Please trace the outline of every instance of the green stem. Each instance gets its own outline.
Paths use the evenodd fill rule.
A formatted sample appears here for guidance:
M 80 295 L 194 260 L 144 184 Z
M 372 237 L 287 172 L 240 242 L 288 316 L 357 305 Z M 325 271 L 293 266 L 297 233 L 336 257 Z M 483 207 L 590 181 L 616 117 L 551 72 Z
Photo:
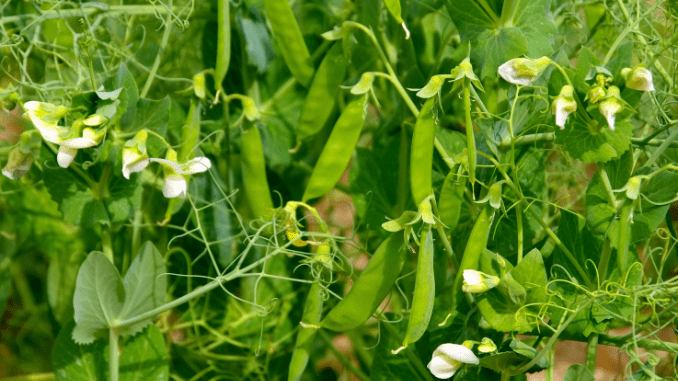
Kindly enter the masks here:
M 593 374 L 595 371 L 596 360 L 599 334 L 596 332 L 590 333 L 587 342 L 587 353 L 585 363 L 586 368 Z
M 675 141 L 678 136 L 678 127 L 674 127 L 674 129 L 666 140 L 664 140 L 662 144 L 654 151 L 645 164 L 648 167 L 655 163 L 658 159 L 671 144 Z
M 630 226 L 634 207 L 632 200 L 626 200 L 620 210 L 620 215 L 617 246 L 617 259 L 621 276 L 624 278 L 626 273 L 630 266 L 630 259 L 628 254 L 631 234 Z
M 93 59 L 91 55 L 88 55 L 88 67 L 90 75 L 90 80 L 93 92 L 94 91 L 98 90 L 97 89 L 93 66 Z
M 542 133 L 523 135 L 515 138 L 514 143 L 516 146 L 536 144 L 542 142 L 552 142 L 555 138 L 555 134 L 551 132 Z M 678 148 L 678 141 L 667 139 L 652 139 L 631 137 L 630 139 L 632 144 L 638 146 L 659 146 L 666 144 L 666 148 Z M 505 142 L 498 145 L 498 148 L 503 151 L 510 149 L 511 143 L 509 142 Z
M 112 328 L 109 331 L 109 381 L 118 381 L 119 377 L 119 366 L 118 339 L 119 337 L 117 331 Z
M 23 268 L 20 263 L 16 262 L 10 262 L 10 271 L 13 282 L 24 306 L 24 310 L 29 311 L 33 311 L 36 307 L 35 298 L 31 289 Z
M 102 250 L 105 256 L 115 265 L 112 244 L 111 228 L 109 225 L 101 223 L 101 238 Z
M 50 10 L 39 15 L 35 13 L 0 17 L 0 24 L 5 24 L 19 22 L 26 20 L 38 20 L 63 19 L 88 17 L 101 10 L 93 7 L 88 8 L 83 8 Z M 120 5 L 118 6 L 111 6 L 104 12 L 108 16 L 131 15 L 165 15 L 175 11 L 175 10 L 168 7 L 159 7 L 155 5 Z
M 319 335 L 325 344 L 342 363 L 342 364 L 356 376 L 364 381 L 367 381 L 371 378 L 361 370 L 353 365 L 350 358 L 349 358 L 339 351 L 334 345 L 331 339 L 324 330 L 318 330 Z
M 168 43 L 172 28 L 171 16 L 168 16 L 167 20 L 164 21 L 165 25 L 165 30 L 157 53 L 156 54 L 155 60 L 140 96 L 142 98 L 146 96 L 154 79 L 159 66 Z M 169 8 L 173 8 L 173 0 L 169 0 Z
M 409 146 L 405 126 L 401 126 L 398 165 L 399 172 L 398 173 L 398 185 L 396 197 L 396 205 L 394 217 L 400 216 L 404 212 L 406 205 L 406 199 L 408 179 L 408 150 Z
M 456 270 L 460 270 L 459 264 L 453 250 L 447 237 L 442 226 L 442 223 L 438 222 L 435 226 L 439 236 L 440 236 L 444 247 L 454 266 Z M 433 211 L 437 219 L 440 220 L 439 212 L 435 198 L 432 198 Z
M 605 194 L 609 205 L 616 210 L 617 203 L 616 198 L 613 192 L 609 178 L 608 173 L 607 175 L 606 167 L 605 163 L 597 163 L 598 169 L 598 173 L 602 183 L 605 190 Z
M 30 374 L 18 376 L 2 378 L 0 381 L 50 381 L 55 380 L 55 373 L 33 373 L 35 374 Z
M 522 215 L 523 211 L 521 207 L 517 207 L 516 210 L 517 232 L 517 242 L 518 246 L 517 250 L 517 262 L 520 263 L 523 257 L 524 235 L 523 230 L 523 222 Z
M 500 22 L 500 26 L 509 27 L 513 27 L 513 21 L 515 14 L 516 4 L 516 0 L 504 0 L 502 10 Z

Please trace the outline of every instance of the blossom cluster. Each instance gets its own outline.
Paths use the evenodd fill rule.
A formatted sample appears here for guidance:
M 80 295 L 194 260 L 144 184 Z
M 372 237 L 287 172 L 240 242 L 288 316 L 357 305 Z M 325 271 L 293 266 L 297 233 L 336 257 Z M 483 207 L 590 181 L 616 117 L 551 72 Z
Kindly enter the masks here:
M 23 116 L 32 122 L 43 139 L 47 142 L 58 145 L 57 162 L 60 167 L 67 168 L 71 165 L 79 150 L 97 146 L 102 143 L 107 133 L 109 117 L 99 114 L 94 114 L 74 121 L 70 127 L 59 126 L 59 121 L 71 111 L 66 107 L 38 101 L 30 101 L 23 104 L 25 112 Z M 202 157 L 197 157 L 182 163 L 178 163 L 177 154 L 172 148 L 167 148 L 167 153 L 165 159 L 149 157 L 146 146 L 149 131 L 142 129 L 137 132 L 133 138 L 125 142 L 122 147 L 122 173 L 126 180 L 130 178 L 131 173 L 143 171 L 151 162 L 156 162 L 162 165 L 164 172 L 163 195 L 168 198 L 178 197 L 182 198 L 186 197 L 187 187 L 186 176 L 208 170 L 211 166 L 209 159 Z M 2 170 L 3 175 L 11 179 L 18 179 L 28 172 L 33 161 L 33 155 L 29 146 L 31 141 L 30 137 L 33 131 L 27 131 L 22 136 L 21 143 L 10 151 L 8 163 Z

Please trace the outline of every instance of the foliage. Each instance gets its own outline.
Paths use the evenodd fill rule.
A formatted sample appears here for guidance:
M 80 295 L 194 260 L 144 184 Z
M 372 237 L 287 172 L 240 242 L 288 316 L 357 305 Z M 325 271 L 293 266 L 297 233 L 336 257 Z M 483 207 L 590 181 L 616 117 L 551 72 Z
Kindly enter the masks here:
M 673 208 L 678 199 L 678 131 L 675 101 L 676 1 L 520 0 L 296 0 L 14 1 L 0 0 L 0 116 L 0 301 L 3 365 L 0 375 L 65 380 L 342 379 L 350 373 L 363 380 L 523 379 L 540 370 L 553 380 L 555 343 L 563 339 L 587 342 L 586 364 L 569 367 L 565 380 L 593 380 L 598 345 L 614 345 L 631 358 L 620 376 L 633 380 L 677 379 L 678 344 L 659 335 L 677 324 L 678 258 Z M 614 337 L 607 330 L 625 327 L 631 334 Z

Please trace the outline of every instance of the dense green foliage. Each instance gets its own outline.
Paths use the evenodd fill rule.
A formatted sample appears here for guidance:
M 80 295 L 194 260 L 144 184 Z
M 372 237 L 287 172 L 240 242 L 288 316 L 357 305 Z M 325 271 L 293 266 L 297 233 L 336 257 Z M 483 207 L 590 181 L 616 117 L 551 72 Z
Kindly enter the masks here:
M 0 0 L 0 161 L 3 175 L 0 179 L 0 378 L 73 380 L 341 380 L 350 373 L 363 380 L 500 380 L 525 380 L 528 373 L 543 371 L 547 380 L 554 380 L 555 342 L 564 339 L 587 342 L 586 363 L 571 365 L 564 380 L 593 380 L 598 344 L 614 345 L 630 357 L 620 376 L 629 380 L 677 379 L 678 342 L 665 339 L 678 324 L 678 240 L 671 206 L 678 202 L 678 111 L 676 101 L 676 1 L 518 0 L 137 0 L 124 1 Z M 613 336 L 612 328 L 628 328 L 629 335 Z

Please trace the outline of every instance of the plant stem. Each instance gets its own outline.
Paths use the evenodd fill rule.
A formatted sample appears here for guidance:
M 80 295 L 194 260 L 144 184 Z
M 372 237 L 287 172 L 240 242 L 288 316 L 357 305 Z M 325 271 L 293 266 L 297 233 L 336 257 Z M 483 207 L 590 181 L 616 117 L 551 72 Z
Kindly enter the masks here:
M 353 373 L 357 377 L 364 381 L 368 381 L 370 378 L 363 371 L 356 367 L 352 364 L 351 359 L 346 356 L 337 349 L 330 338 L 324 330 L 319 329 L 318 332 L 320 337 L 326 345 L 332 352 L 336 356 L 337 356 L 344 366 Z
M 630 259 L 628 254 L 631 235 L 630 225 L 634 208 L 634 202 L 631 200 L 626 200 L 620 210 L 620 217 L 618 233 L 617 252 L 617 259 L 621 276 L 623 280 L 626 273 L 630 266 Z
M 473 190 L 476 179 L 475 175 L 476 163 L 476 152 L 473 125 L 471 117 L 470 91 L 469 87 L 471 86 L 470 79 L 464 76 L 463 83 L 463 102 L 465 114 L 466 135 L 467 141 L 468 166 L 469 176 L 469 181 Z
M 438 222 L 435 226 L 439 236 L 440 236 L 444 247 L 457 272 L 460 268 L 459 263 L 456 257 L 442 226 L 442 223 Z M 440 220 L 439 212 L 435 198 L 432 198 L 433 211 L 436 217 Z
M 164 21 L 165 26 L 165 30 L 157 53 L 153 65 L 145 83 L 144 87 L 140 95 L 142 98 L 146 96 L 154 79 L 159 66 L 168 43 L 172 28 L 171 17 L 168 16 L 167 20 Z M 173 8 L 173 0 L 169 0 L 169 8 Z
M 405 126 L 401 126 L 398 165 L 398 186 L 396 196 L 396 203 L 394 217 L 398 217 L 405 211 L 408 180 L 408 150 L 409 146 Z
M 664 140 L 658 148 L 654 151 L 645 164 L 645 166 L 649 167 L 654 164 L 667 148 L 675 141 L 678 136 L 678 127 L 674 127 L 674 129 L 666 140 Z
M 118 381 L 119 375 L 119 364 L 118 341 L 119 336 L 117 332 L 114 328 L 110 328 L 109 331 L 109 381 Z
M 50 10 L 39 15 L 34 13 L 2 17 L 0 17 L 0 24 L 5 24 L 27 20 L 39 20 L 62 19 L 88 17 L 101 10 L 93 8 L 68 9 Z M 106 15 L 114 16 L 121 15 L 153 15 L 158 14 L 162 15 L 170 13 L 172 10 L 168 8 L 151 5 L 120 5 L 118 6 L 111 6 L 105 11 Z
M 112 244 L 111 228 L 109 225 L 102 223 L 101 226 L 101 238 L 102 250 L 105 256 L 110 260 L 113 265 L 115 265 Z
M 607 278 L 606 276 L 610 258 L 612 249 L 611 248 L 611 240 L 606 238 L 604 241 L 601 255 L 598 266 L 598 288 Z
M 609 178 L 608 173 L 607 175 L 606 167 L 605 163 L 597 163 L 598 169 L 598 173 L 600 177 L 602 183 L 605 190 L 605 194 L 609 205 L 616 210 L 616 198 L 613 192 Z

